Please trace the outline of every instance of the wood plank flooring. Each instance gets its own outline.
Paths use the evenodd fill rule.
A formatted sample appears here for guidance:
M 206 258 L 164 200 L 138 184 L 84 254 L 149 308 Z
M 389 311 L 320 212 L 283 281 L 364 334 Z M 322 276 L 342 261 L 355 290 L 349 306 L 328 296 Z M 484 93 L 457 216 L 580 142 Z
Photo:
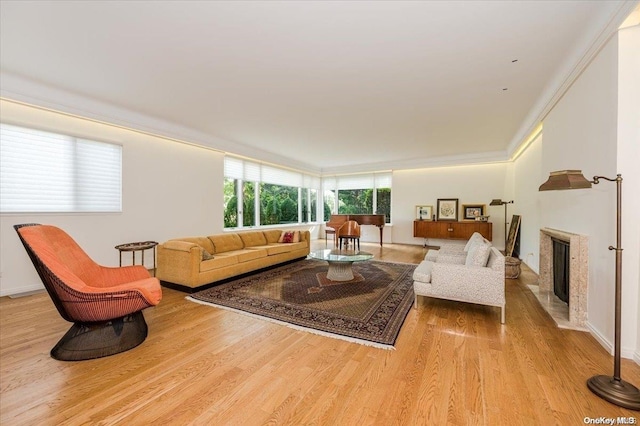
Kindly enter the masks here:
M 418 309 L 410 310 L 393 352 L 298 331 L 262 320 L 186 301 L 184 293 L 165 288 L 161 305 L 144 311 L 150 335 L 141 346 L 117 356 L 81 362 L 60 362 L 49 358 L 49 351 L 68 328 L 45 293 L 15 299 L 0 297 L 0 425 L 274 425 L 281 424 L 294 425 L 580 425 L 585 417 L 633 417 L 640 421 L 640 413 L 616 407 L 591 394 L 584 381 L 594 374 L 612 374 L 613 360 L 589 333 L 558 329 L 527 287 L 538 277 L 524 266 L 520 279 L 507 281 L 507 323 L 501 326 L 499 309 L 421 297 Z M 372 251 L 379 260 L 419 263 L 426 251 L 421 246 L 363 244 L 362 250 Z M 622 360 L 622 378 L 640 387 L 640 366 L 629 360 Z M 314 247 L 324 248 L 324 239 L 314 242 Z

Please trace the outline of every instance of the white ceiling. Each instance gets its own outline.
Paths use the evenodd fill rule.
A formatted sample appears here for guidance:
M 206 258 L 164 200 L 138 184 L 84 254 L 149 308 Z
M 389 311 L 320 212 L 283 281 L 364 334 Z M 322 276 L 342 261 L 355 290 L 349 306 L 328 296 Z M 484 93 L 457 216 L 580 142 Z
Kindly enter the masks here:
M 0 2 L 1 96 L 98 118 L 256 158 L 327 173 L 415 167 L 456 162 L 499 160 L 508 158 L 549 109 L 573 76 L 630 12 L 638 1 L 200 1 L 101 1 L 9 2 Z

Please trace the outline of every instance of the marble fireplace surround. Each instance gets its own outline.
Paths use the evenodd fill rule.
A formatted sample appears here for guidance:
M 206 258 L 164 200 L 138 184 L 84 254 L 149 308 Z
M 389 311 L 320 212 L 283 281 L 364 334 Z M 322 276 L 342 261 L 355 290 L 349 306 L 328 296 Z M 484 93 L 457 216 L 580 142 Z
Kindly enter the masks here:
M 541 228 L 540 232 L 539 273 L 538 294 L 536 295 L 543 306 L 555 320 L 559 327 L 581 330 L 587 330 L 587 312 L 589 269 L 588 236 L 576 234 L 549 228 Z M 552 238 L 567 242 L 570 247 L 569 307 L 554 294 L 553 285 L 553 247 Z

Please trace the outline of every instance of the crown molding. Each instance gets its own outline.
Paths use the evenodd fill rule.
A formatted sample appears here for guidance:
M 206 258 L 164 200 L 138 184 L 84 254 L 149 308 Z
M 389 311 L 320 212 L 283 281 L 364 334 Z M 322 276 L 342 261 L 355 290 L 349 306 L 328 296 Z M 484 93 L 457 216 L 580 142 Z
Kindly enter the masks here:
M 484 152 L 461 155 L 412 159 L 396 161 L 373 163 L 363 164 L 351 166 L 344 166 L 332 168 L 323 168 L 321 171 L 323 176 L 328 175 L 370 172 L 380 170 L 392 170 L 396 171 L 401 170 L 424 169 L 430 168 L 488 164 L 503 163 L 510 161 L 506 151 L 494 151 L 492 152 Z
M 133 131 L 166 139 L 175 142 L 187 144 L 253 158 L 277 164 L 282 163 L 283 157 L 241 143 L 217 137 L 174 123 L 100 101 L 81 95 L 46 85 L 18 75 L 4 71 L 0 71 L 0 80 L 3 84 L 0 88 L 0 98 L 7 101 L 23 104 L 36 108 L 47 110 L 122 128 Z M 320 170 L 317 166 L 292 159 L 287 159 L 287 166 L 320 174 Z
M 213 136 L 173 123 L 162 120 L 80 95 L 45 85 L 17 75 L 2 71 L 0 75 L 2 82 L 0 93 L 2 99 L 98 122 L 178 142 L 202 147 L 275 164 L 282 164 L 283 156 L 274 154 L 242 144 Z M 488 163 L 508 161 L 508 155 L 503 151 L 484 153 L 477 153 L 454 156 L 414 159 L 389 162 L 372 163 L 321 169 L 312 164 L 287 158 L 287 167 L 303 170 L 320 175 L 370 172 L 378 170 L 399 170 Z

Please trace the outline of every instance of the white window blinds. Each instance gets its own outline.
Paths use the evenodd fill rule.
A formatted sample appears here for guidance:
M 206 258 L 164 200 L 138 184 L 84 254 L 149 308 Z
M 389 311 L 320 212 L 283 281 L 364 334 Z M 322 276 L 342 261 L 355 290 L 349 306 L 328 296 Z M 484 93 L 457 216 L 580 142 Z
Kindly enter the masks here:
M 323 178 L 323 186 L 325 190 L 346 190 L 361 189 L 384 188 L 392 188 L 392 174 L 389 172 L 382 172 L 380 173 L 363 174 L 351 175 L 347 175 Z
M 4 124 L 0 124 L 0 211 L 4 213 L 21 212 L 118 212 L 122 210 L 122 188 L 121 179 L 122 147 L 118 145 L 79 139 L 74 137 Z
M 229 156 L 225 156 L 224 173 L 226 178 L 238 179 L 242 179 L 246 181 L 259 182 L 285 186 L 320 189 L 320 178 L 291 170 L 270 165 L 262 164 Z

